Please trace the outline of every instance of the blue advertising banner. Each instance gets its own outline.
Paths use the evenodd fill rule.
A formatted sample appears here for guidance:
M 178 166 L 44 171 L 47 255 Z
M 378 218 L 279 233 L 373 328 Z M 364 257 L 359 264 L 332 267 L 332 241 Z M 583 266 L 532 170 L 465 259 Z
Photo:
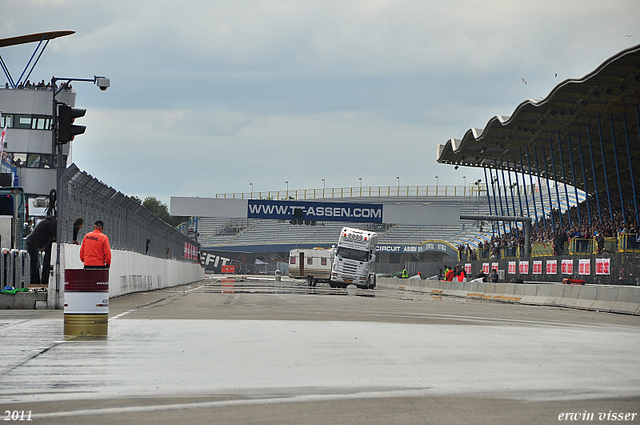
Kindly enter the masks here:
M 337 203 L 331 202 L 291 201 L 257 200 L 248 200 L 247 218 L 291 220 L 326 221 L 340 221 L 374 223 L 383 223 L 383 204 L 377 204 Z

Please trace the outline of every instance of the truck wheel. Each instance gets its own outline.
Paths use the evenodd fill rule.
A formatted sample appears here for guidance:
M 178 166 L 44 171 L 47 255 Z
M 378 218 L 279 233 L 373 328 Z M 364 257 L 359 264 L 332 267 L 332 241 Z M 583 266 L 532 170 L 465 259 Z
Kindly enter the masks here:
M 331 281 L 330 280 L 329 284 L 331 288 L 336 288 L 337 286 L 335 282 Z

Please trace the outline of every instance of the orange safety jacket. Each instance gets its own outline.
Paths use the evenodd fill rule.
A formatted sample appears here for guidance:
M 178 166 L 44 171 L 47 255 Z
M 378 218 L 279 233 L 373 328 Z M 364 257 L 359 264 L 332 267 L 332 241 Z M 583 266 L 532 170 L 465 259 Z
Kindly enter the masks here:
M 84 237 L 81 247 L 80 254 L 80 258 L 85 266 L 90 266 L 109 267 L 111 263 L 111 251 L 108 237 L 99 230 L 94 230 L 93 232 L 87 233 Z

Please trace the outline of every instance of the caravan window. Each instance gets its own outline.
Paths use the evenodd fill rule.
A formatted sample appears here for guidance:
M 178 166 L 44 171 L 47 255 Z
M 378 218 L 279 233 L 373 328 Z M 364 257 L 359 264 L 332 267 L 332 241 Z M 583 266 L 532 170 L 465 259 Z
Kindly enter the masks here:
M 307 265 L 312 265 L 313 263 L 313 259 L 312 257 L 308 257 L 307 260 Z
M 290 259 L 290 264 L 296 264 L 296 258 L 295 256 L 291 256 Z
M 321 258 L 321 265 L 326 266 L 327 264 L 327 259 L 325 258 Z

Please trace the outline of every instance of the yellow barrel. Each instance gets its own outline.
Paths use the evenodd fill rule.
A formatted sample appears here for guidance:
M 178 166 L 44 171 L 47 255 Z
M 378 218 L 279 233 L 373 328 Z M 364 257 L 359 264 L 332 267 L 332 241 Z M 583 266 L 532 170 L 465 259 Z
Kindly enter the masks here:
M 106 337 L 108 328 L 108 314 L 64 314 L 64 336 L 96 337 Z

